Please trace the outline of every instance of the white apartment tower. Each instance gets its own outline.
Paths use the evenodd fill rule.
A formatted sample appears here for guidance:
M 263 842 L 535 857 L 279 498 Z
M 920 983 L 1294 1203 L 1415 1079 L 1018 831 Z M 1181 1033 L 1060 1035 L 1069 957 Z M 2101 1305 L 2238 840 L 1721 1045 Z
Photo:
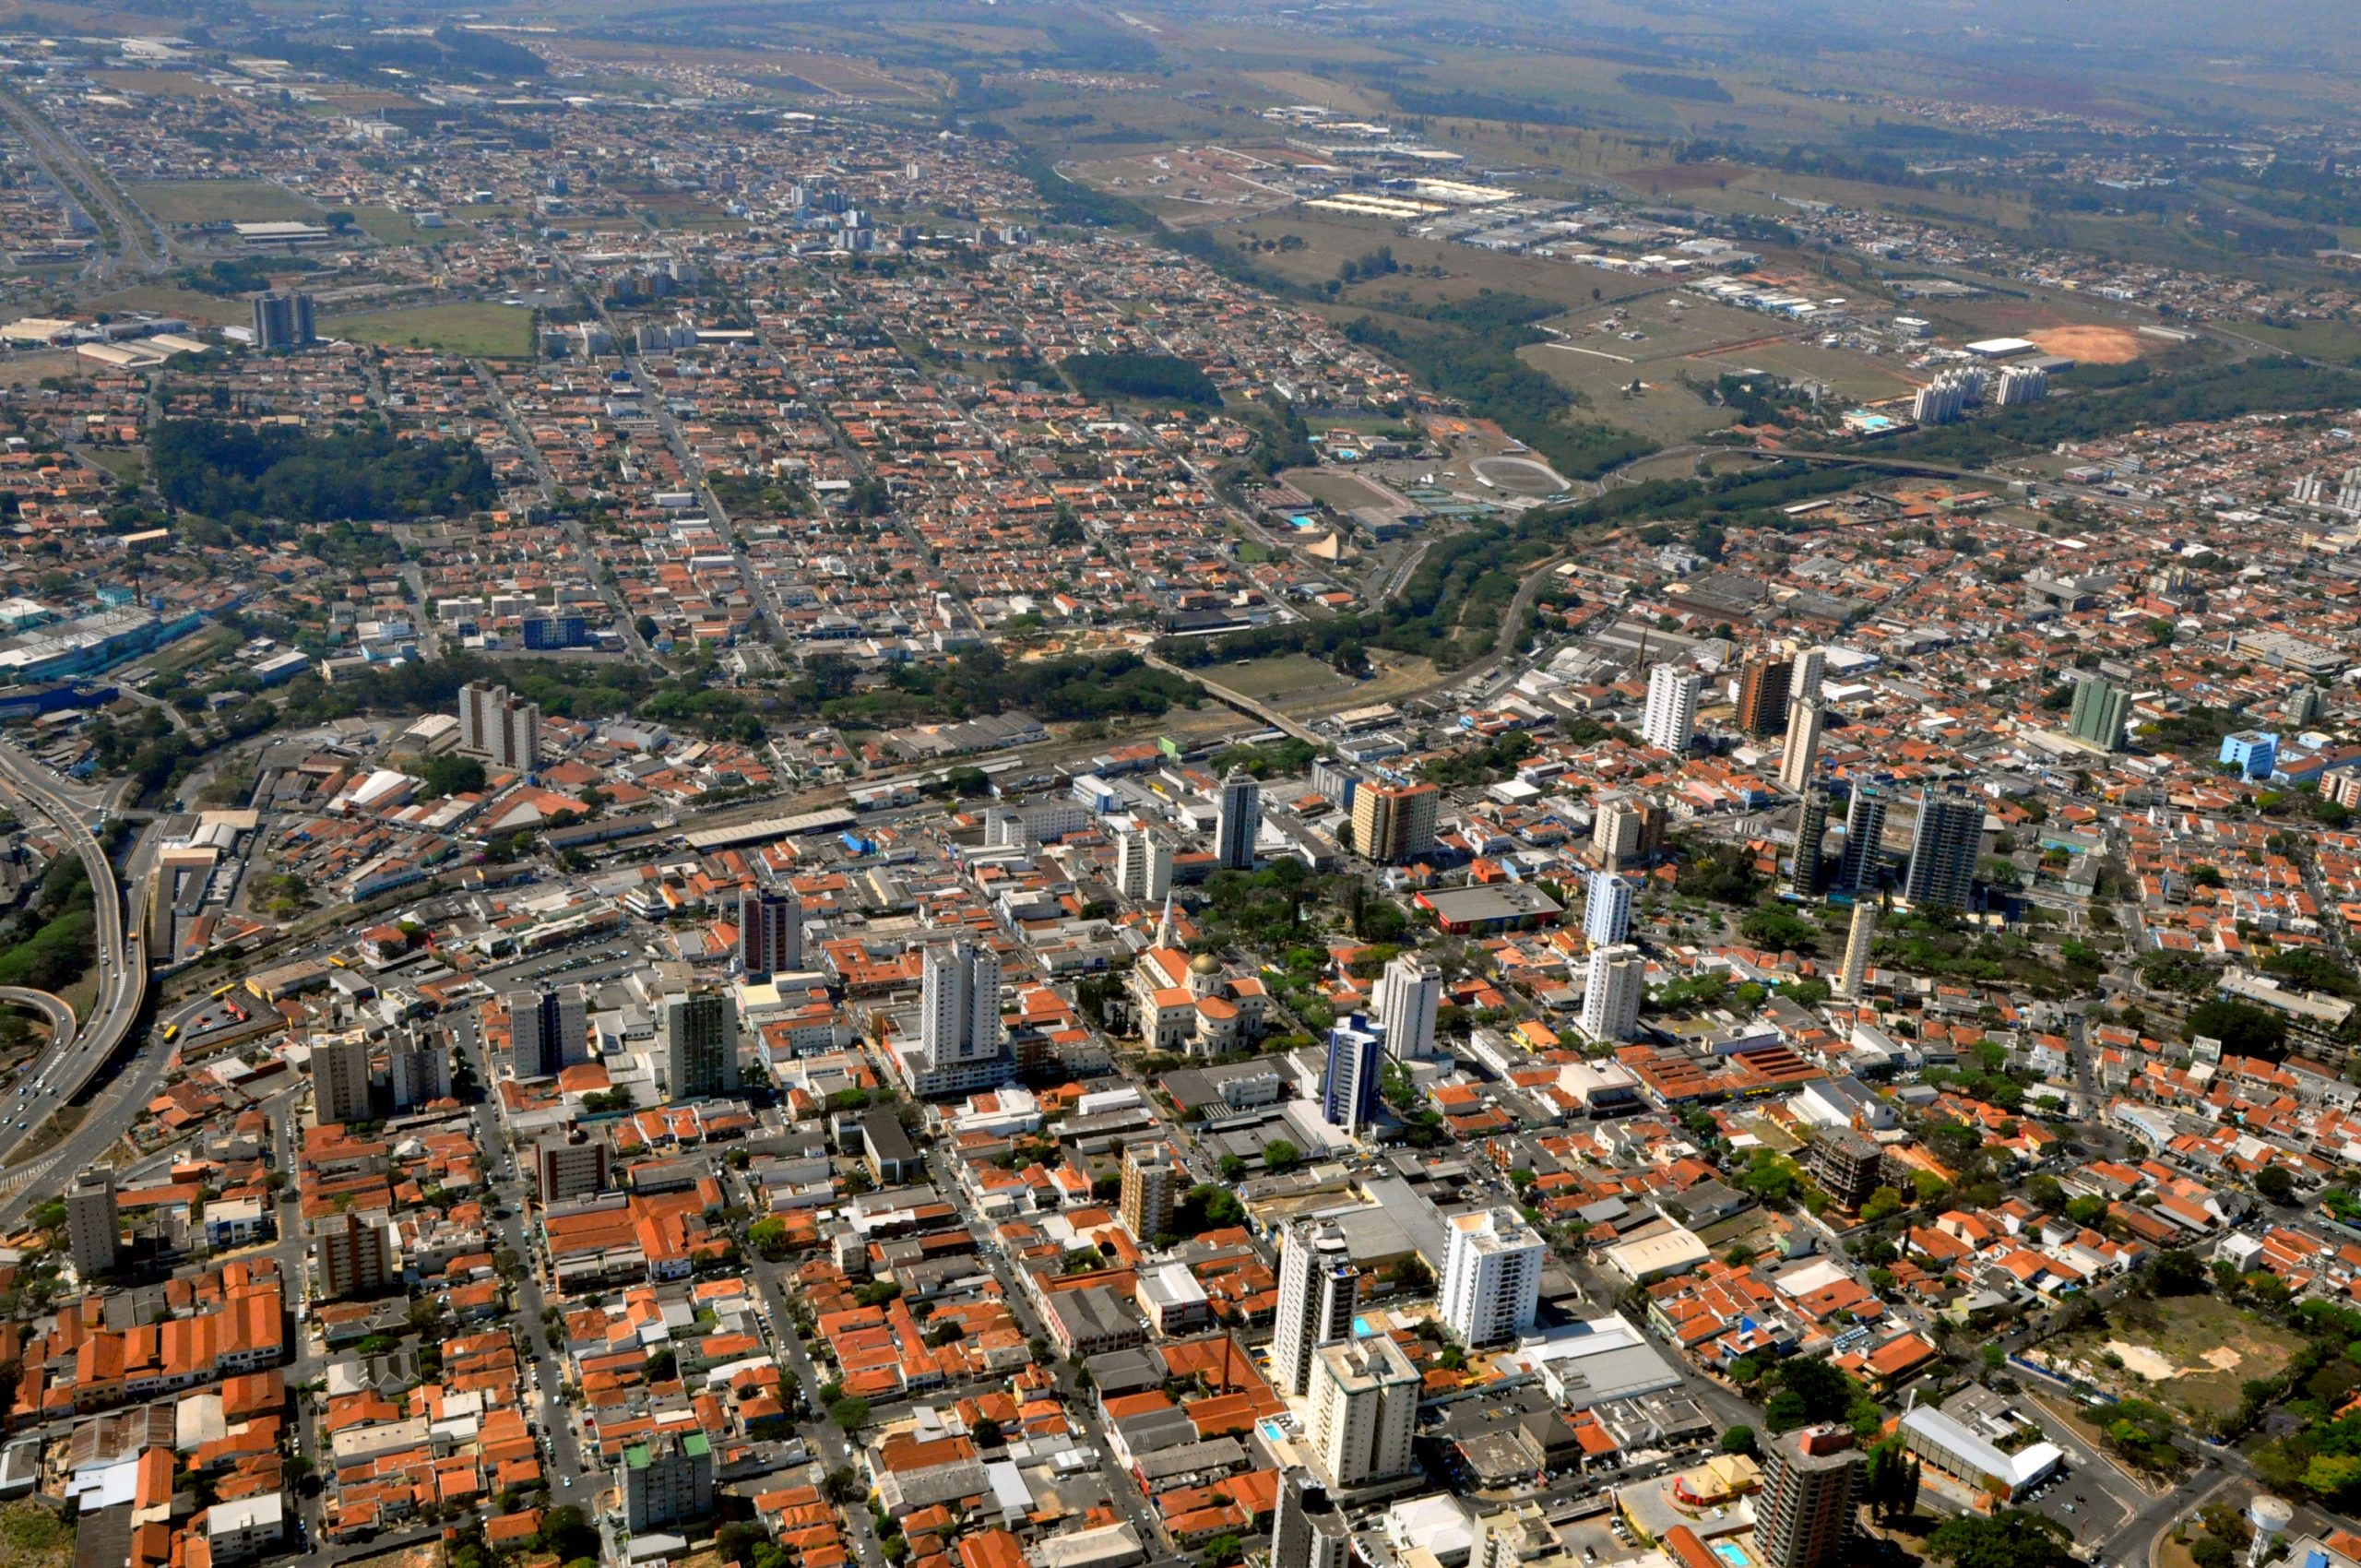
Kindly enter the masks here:
M 1817 647 L 1803 647 L 1797 651 L 1792 659 L 1789 689 L 1790 702 L 1807 699 L 1820 700 L 1821 685 L 1825 675 L 1826 657 L 1824 650 Z
M 529 771 L 539 766 L 541 714 L 536 703 L 514 698 L 506 687 L 476 681 L 461 687 L 458 697 L 459 751 L 481 757 L 495 767 Z
M 1389 1054 L 1398 1061 L 1422 1060 L 1436 1055 L 1436 1023 L 1445 987 L 1442 970 L 1435 963 L 1407 951 L 1390 960 L 1375 986 L 1371 1006 L 1384 1028 Z
M 1002 1049 L 1000 961 L 991 951 L 964 939 L 954 944 L 928 948 L 924 962 L 921 1015 L 921 1047 L 936 1066 L 998 1057 Z
M 1445 1324 L 1465 1346 L 1478 1347 L 1510 1340 L 1532 1328 L 1536 1312 L 1540 1277 L 1548 1249 L 1543 1240 L 1513 1208 L 1499 1207 L 1449 1217 L 1449 1246 L 1439 1306 Z
M 511 1050 L 514 1075 L 521 1080 L 555 1076 L 567 1066 L 587 1060 L 587 1010 L 581 986 L 565 986 L 508 992 L 504 999 L 510 1020 Z
M 1117 890 L 1124 897 L 1143 901 L 1159 901 L 1170 892 L 1175 857 L 1171 845 L 1144 826 L 1120 833 L 1117 842 Z
M 1216 869 L 1252 870 L 1261 822 L 1261 791 L 1259 780 L 1241 768 L 1231 770 L 1219 786 L 1215 849 Z
M 1401 1348 L 1387 1336 L 1377 1336 L 1323 1346 L 1314 1353 L 1309 1435 L 1316 1458 L 1331 1485 L 1342 1490 L 1406 1474 L 1413 1468 L 1412 1442 L 1422 1379 Z
M 1693 736 L 1703 679 L 1697 672 L 1660 663 L 1651 668 L 1642 729 L 1643 739 L 1649 744 L 1680 756 L 1688 752 Z
M 1622 943 L 1628 934 L 1633 897 L 1631 885 L 1614 872 L 1600 869 L 1588 874 L 1586 887 L 1584 934 L 1593 947 L 1607 946 Z
M 1618 1041 L 1630 1039 L 1635 1033 L 1645 984 L 1645 963 L 1637 947 L 1628 944 L 1613 944 L 1594 949 L 1590 956 L 1580 1027 L 1594 1041 Z
M 1791 792 L 1801 794 L 1812 779 L 1826 718 L 1825 705 L 1817 696 L 1796 701 L 1790 707 L 1779 775 L 1782 787 Z
M 1270 1352 L 1273 1372 L 1283 1394 L 1299 1396 L 1309 1394 L 1315 1352 L 1323 1345 L 1351 1337 L 1359 1276 L 1350 1262 L 1347 1241 L 1341 1229 L 1331 1222 L 1296 1221 L 1283 1232 L 1279 1260 L 1278 1300 Z

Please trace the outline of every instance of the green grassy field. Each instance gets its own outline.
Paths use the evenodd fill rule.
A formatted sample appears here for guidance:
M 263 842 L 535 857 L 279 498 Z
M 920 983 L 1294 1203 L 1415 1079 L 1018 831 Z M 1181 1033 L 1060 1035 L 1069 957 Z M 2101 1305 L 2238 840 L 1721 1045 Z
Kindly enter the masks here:
M 142 311 L 166 315 L 177 315 L 201 326 L 243 325 L 251 321 L 251 306 L 243 298 L 216 296 L 176 287 L 150 285 L 135 287 L 101 296 L 90 302 L 95 308 L 119 312 Z
M 266 181 L 231 180 L 137 184 L 128 186 L 128 195 L 160 222 L 167 224 L 201 224 L 218 222 L 304 220 L 318 218 L 321 209 L 305 196 Z
M 1378 485 L 1351 473 L 1335 470 L 1306 468 L 1285 470 L 1279 477 L 1294 488 L 1339 510 L 1401 505 L 1400 498 Z
M 2337 362 L 2361 362 L 2361 330 L 2347 323 L 2330 321 L 2307 322 L 2292 327 L 2279 327 L 2250 321 L 2235 323 L 2235 329 L 2243 335 L 2288 351 Z
M 1303 655 L 1287 655 L 1251 661 L 1243 667 L 1214 666 L 1204 671 L 1207 679 L 1258 700 L 1272 701 L 1312 693 L 1338 690 L 1350 683 L 1331 666 Z
M 500 358 L 528 358 L 533 353 L 530 310 L 490 303 L 462 303 L 324 320 L 321 332 L 353 341 L 394 347 L 420 347 L 453 353 Z
M 1751 369 L 1764 370 L 1797 381 L 1817 379 L 1828 385 L 1839 397 L 1862 401 L 1873 401 L 1905 395 L 1920 384 L 1879 362 L 1858 354 L 1806 344 L 1782 342 L 1753 347 L 1727 354 L 1701 356 L 1682 362 L 1704 378 L 1725 371 L 1734 374 Z
M 1679 361 L 1628 365 L 1545 343 L 1518 350 L 1518 358 L 1580 394 L 1585 400 L 1584 416 L 1643 436 L 1663 445 L 1690 441 L 1732 423 L 1737 416 L 1727 409 L 1711 406 L 1681 381 L 1683 373 L 1699 382 L 1713 380 L 1713 369 Z M 1643 382 L 1643 390 L 1627 398 L 1624 387 L 1634 379 Z

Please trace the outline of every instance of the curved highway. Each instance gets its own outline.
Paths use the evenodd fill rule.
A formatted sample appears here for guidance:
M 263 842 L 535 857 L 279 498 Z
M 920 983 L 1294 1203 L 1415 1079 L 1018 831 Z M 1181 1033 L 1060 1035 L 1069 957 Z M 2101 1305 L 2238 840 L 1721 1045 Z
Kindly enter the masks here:
M 50 1050 L 18 1096 L 0 1104 L 0 1164 L 59 1107 L 74 1099 L 122 1046 L 135 1026 L 147 995 L 148 973 L 143 932 L 127 928 L 123 896 L 111 860 L 81 814 L 81 805 L 61 790 L 42 766 L 29 758 L 11 742 L 0 742 L 0 792 L 24 814 L 48 818 L 83 861 L 93 893 L 99 969 L 99 996 L 89 1014 L 60 1049 Z M 81 1134 L 108 1133 L 101 1150 L 113 1141 L 113 1118 L 92 1114 L 67 1145 L 77 1146 L 88 1141 Z M 151 856 L 145 840 L 134 855 L 135 865 Z
M 37 1010 L 47 1019 L 53 1032 L 48 1045 L 52 1051 L 71 1045 L 77 1028 L 77 1018 L 71 1004 L 53 993 L 30 988 L 0 985 L 0 1002 L 13 1003 Z

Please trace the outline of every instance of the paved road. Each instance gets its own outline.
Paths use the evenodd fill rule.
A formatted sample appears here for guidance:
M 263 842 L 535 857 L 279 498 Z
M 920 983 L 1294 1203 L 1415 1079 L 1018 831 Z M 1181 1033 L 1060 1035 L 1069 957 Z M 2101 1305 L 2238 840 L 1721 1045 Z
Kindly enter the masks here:
M 12 88 L 0 89 L 0 111 L 26 141 L 32 155 L 57 185 L 95 221 L 103 218 L 111 249 L 101 254 L 91 270 L 96 278 L 107 278 L 126 264 L 134 271 L 154 272 L 168 265 L 170 244 L 151 220 L 125 196 L 103 169 L 48 120 L 47 114 Z
M 30 988 L 9 986 L 0 988 L 0 1000 L 30 1007 L 42 1013 L 51 1027 L 53 1032 L 49 1046 L 53 1052 L 63 1047 L 70 1046 L 77 1026 L 75 1011 L 64 999 L 51 992 Z
M 97 1002 L 65 1051 L 53 1051 L 35 1076 L 33 1100 L 44 1101 L 52 1110 L 77 1096 L 128 1038 L 147 997 L 148 975 L 144 932 L 127 928 L 123 899 L 113 863 L 84 819 L 82 804 L 56 788 L 47 770 L 9 742 L 0 743 L 0 792 L 28 814 L 49 817 L 82 860 L 93 894 L 101 986 Z M 156 827 L 150 823 L 132 856 L 133 885 L 145 893 L 145 867 L 153 864 Z M 30 1134 L 41 1118 L 28 1114 L 0 1130 L 0 1160 Z

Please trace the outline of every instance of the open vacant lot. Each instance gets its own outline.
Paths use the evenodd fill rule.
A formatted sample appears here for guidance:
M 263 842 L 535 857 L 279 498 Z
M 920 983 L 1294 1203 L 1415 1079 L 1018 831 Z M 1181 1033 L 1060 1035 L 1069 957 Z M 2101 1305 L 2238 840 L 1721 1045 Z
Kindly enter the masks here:
M 1576 392 L 1586 403 L 1585 415 L 1666 445 L 1688 442 L 1735 422 L 1734 411 L 1710 405 L 1683 381 L 1712 382 L 1714 371 L 1679 360 L 1648 363 L 1624 363 L 1569 346 L 1552 343 L 1528 346 L 1517 357 Z
M 484 303 L 465 303 L 337 318 L 320 323 L 322 333 L 353 341 L 396 347 L 423 347 L 460 354 L 504 358 L 530 357 L 532 312 L 520 307 Z
M 1401 507 L 1402 498 L 1356 475 L 1334 469 L 1306 468 L 1286 470 L 1279 476 L 1290 486 L 1340 511 L 1371 507 Z
M 128 186 L 128 195 L 161 224 L 195 225 L 221 222 L 303 220 L 316 218 L 321 210 L 308 197 L 266 181 L 231 180 L 136 184 Z
M 1302 655 L 1287 655 L 1250 661 L 1242 666 L 1214 666 L 1204 671 L 1207 679 L 1258 700 L 1273 701 L 1342 689 L 1351 683 L 1330 665 Z
M 2303 1345 L 2302 1337 L 2215 1297 L 2198 1295 L 2158 1301 L 2130 1299 L 2108 1305 L 2105 1324 L 2082 1328 L 2049 1346 L 2054 1360 L 2111 1393 L 2152 1398 L 2199 1416 L 2236 1410 L 2244 1383 L 2270 1377 L 2281 1372 Z

